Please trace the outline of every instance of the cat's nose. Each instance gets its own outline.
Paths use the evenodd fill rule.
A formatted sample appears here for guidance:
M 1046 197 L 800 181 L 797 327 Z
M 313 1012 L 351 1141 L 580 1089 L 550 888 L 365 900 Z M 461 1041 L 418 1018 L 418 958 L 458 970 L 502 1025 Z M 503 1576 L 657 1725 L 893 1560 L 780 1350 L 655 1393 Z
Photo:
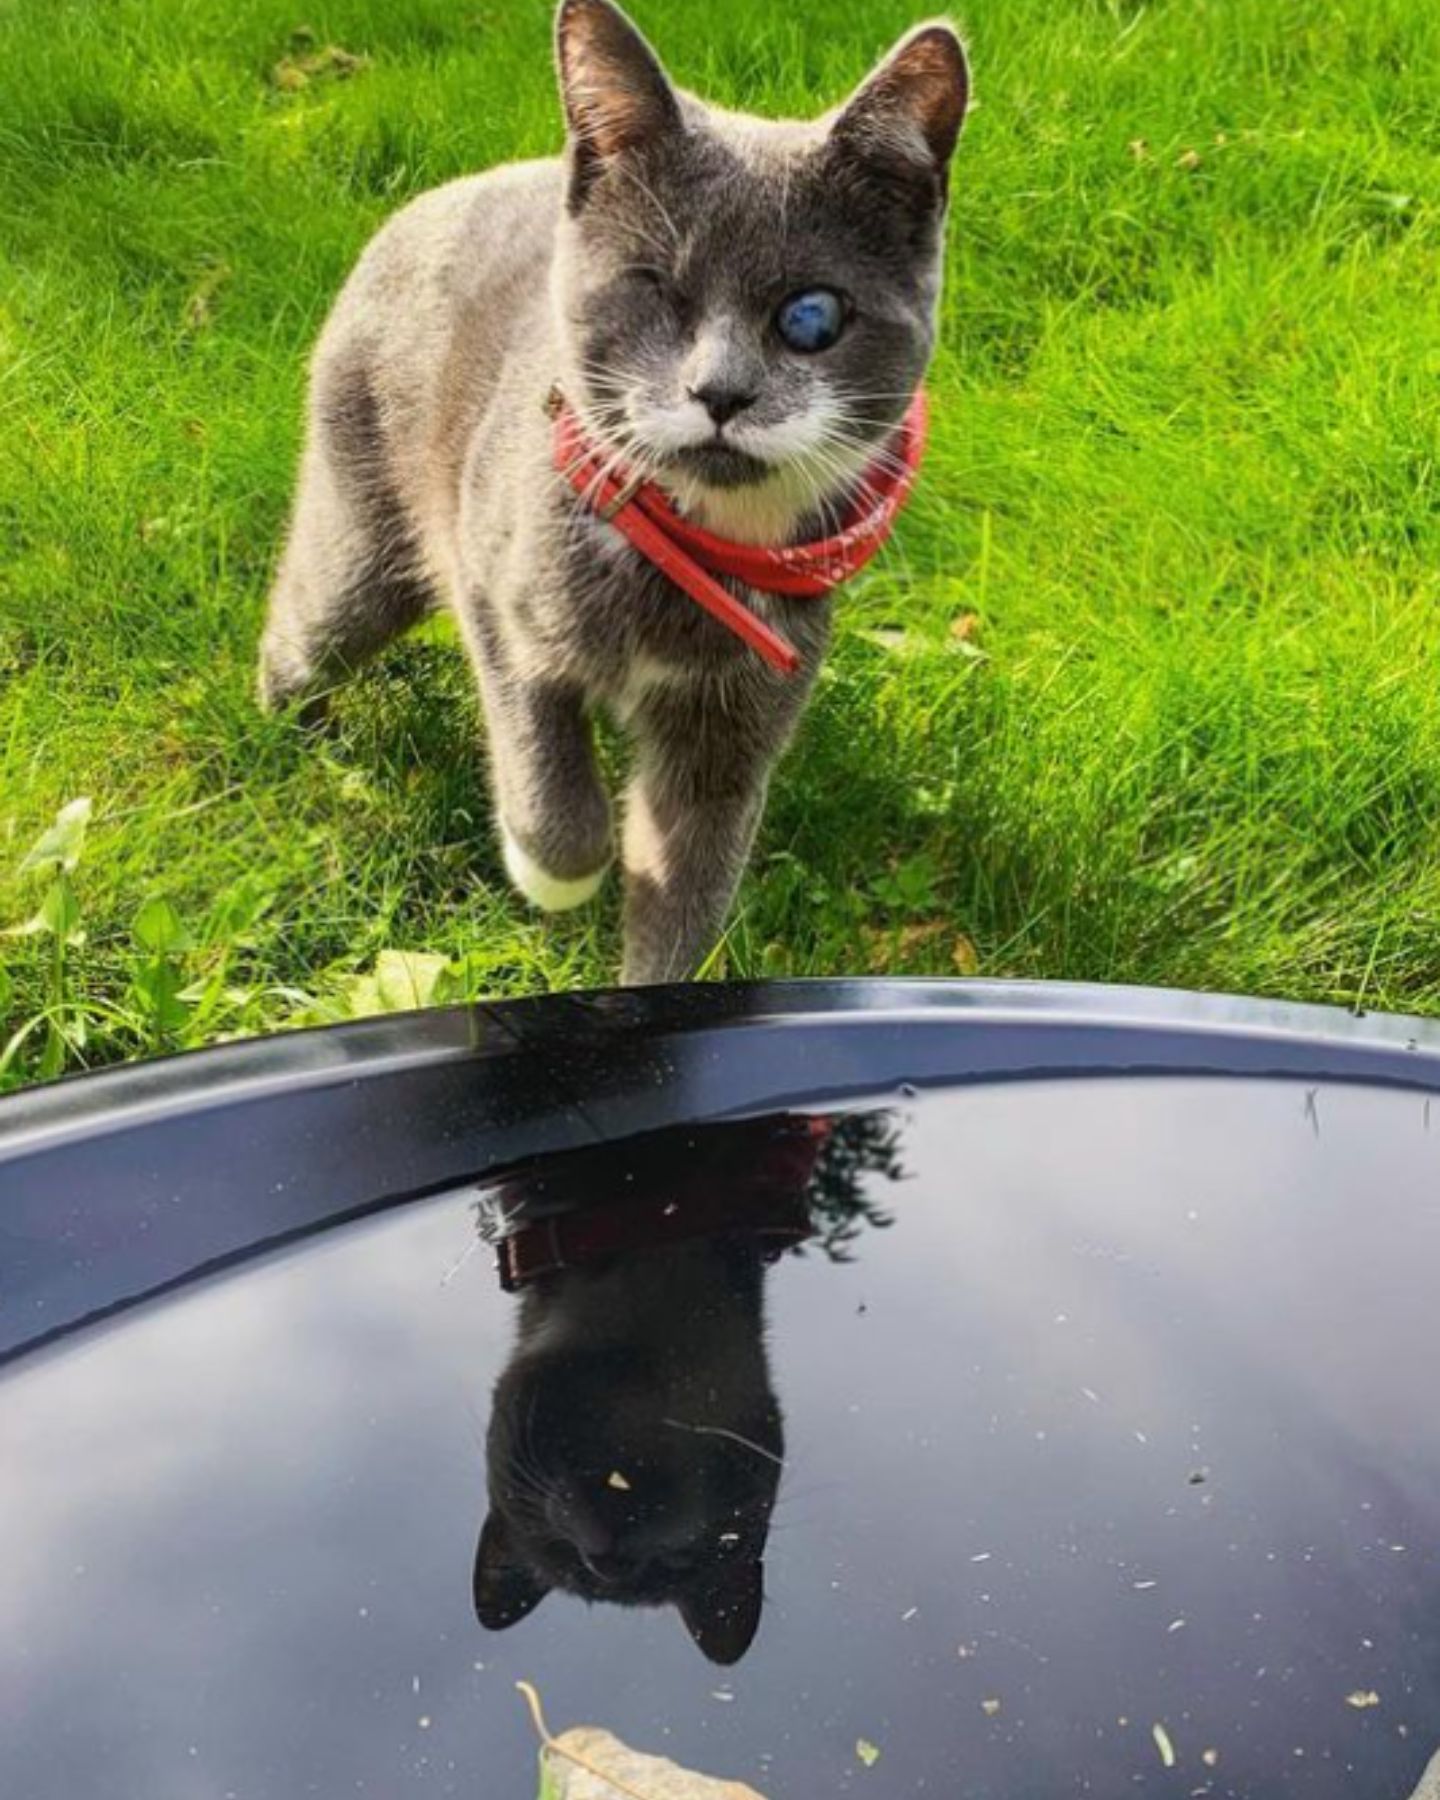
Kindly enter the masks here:
M 717 426 L 721 426 L 752 404 L 757 397 L 756 392 L 716 382 L 708 382 L 698 387 L 688 389 L 691 398 L 703 406 Z

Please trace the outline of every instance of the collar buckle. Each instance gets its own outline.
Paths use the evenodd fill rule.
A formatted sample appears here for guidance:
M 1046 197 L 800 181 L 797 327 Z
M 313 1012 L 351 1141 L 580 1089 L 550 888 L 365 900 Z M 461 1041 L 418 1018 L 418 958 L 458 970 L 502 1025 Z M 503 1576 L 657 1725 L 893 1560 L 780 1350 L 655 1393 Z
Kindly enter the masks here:
M 644 485 L 644 476 L 636 473 L 631 475 L 610 500 L 598 508 L 598 516 L 607 522 L 613 522 L 617 514 L 632 502 L 639 491 Z

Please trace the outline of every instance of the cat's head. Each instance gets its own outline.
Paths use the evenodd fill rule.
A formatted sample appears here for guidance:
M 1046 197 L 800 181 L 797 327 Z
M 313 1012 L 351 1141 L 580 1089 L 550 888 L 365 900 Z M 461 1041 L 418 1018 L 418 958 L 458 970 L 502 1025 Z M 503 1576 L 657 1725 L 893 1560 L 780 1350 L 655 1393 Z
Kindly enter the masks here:
M 714 1663 L 731 1664 L 746 1652 L 758 1628 L 763 1602 L 763 1554 L 779 1478 L 783 1439 L 779 1409 L 767 1385 L 755 1385 L 720 1403 L 712 1386 L 706 1390 L 708 1424 L 670 1417 L 674 1380 L 628 1346 L 614 1350 L 522 1350 L 497 1387 L 487 1445 L 490 1506 L 480 1537 L 474 1572 L 474 1603 L 481 1625 L 499 1631 L 524 1619 L 553 1589 L 624 1606 L 675 1606 L 696 1645 Z
M 568 127 L 566 207 L 556 268 L 556 294 L 571 366 L 566 375 L 596 436 L 687 501 L 706 494 L 773 491 L 816 506 L 847 486 L 886 444 L 922 377 L 934 343 L 949 162 L 968 106 L 968 72 L 960 40 L 943 21 L 919 27 L 902 39 L 843 107 L 815 123 L 769 122 L 718 111 L 673 87 L 645 40 L 610 0 L 562 0 L 557 19 L 557 56 Z

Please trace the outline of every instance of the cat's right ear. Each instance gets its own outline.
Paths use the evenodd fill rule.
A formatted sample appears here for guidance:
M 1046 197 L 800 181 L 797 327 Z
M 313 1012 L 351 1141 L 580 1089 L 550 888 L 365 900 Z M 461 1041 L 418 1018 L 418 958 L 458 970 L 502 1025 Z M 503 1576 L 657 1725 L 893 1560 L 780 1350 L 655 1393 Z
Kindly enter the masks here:
M 486 1518 L 479 1540 L 473 1575 L 473 1598 L 476 1615 L 483 1628 L 492 1631 L 503 1630 L 519 1622 L 537 1607 L 550 1589 L 517 1556 L 503 1521 L 492 1512 Z
M 570 135 L 570 206 L 578 210 L 600 172 L 612 160 L 660 138 L 678 125 L 680 116 L 675 95 L 659 61 L 639 31 L 610 0 L 561 0 L 556 19 L 556 52 L 560 89 Z

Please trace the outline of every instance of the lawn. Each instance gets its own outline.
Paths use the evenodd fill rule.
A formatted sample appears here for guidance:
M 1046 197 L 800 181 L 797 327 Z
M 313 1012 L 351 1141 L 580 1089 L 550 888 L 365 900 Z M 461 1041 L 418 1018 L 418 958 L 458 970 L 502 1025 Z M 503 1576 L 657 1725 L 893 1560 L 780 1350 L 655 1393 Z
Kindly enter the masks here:
M 942 350 L 934 370 L 932 453 L 894 546 L 841 599 L 838 643 L 798 743 L 777 779 L 765 831 L 715 974 L 943 973 L 1161 983 L 1440 1012 L 1440 407 L 1440 7 L 1422 0 L 991 0 L 967 17 L 979 100 L 957 161 Z M 306 349 L 360 245 L 404 198 L 460 171 L 555 148 L 560 130 L 541 0 L 0 0 L 0 928 L 0 995 L 0 1083 L 429 997 L 498 996 L 608 981 L 617 965 L 617 894 L 589 915 L 540 920 L 505 889 L 490 832 L 481 722 L 458 649 L 439 626 L 399 646 L 343 695 L 332 734 L 315 743 L 252 705 L 254 644 L 295 463 Z M 680 80 L 734 106 L 812 112 L 837 99 L 915 13 L 904 1 L 637 0 L 636 11 Z M 25 858 L 63 807 L 72 808 L 55 857 Z

